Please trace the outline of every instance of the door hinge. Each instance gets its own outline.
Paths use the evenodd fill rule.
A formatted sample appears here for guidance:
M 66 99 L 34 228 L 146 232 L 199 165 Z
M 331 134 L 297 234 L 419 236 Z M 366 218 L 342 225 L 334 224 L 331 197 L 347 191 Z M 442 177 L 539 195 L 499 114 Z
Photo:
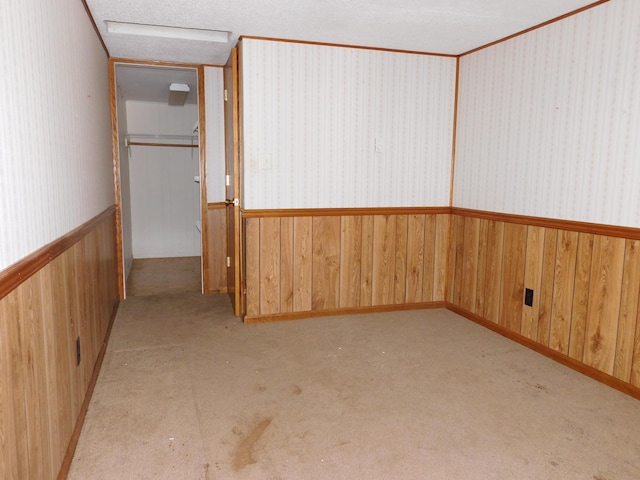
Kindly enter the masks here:
M 225 175 L 225 184 L 226 186 L 230 186 L 230 175 Z
M 227 268 L 230 268 L 231 266 L 231 257 L 229 256 L 226 257 Z
M 228 90 L 226 89 L 224 89 L 224 101 L 228 101 Z

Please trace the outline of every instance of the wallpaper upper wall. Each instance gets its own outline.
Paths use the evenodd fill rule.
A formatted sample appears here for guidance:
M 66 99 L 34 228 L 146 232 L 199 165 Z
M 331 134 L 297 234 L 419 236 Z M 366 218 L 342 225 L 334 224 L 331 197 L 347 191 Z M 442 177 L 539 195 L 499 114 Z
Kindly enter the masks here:
M 224 89 L 223 74 L 223 69 L 219 67 L 204 67 L 205 85 L 205 107 L 206 127 L 207 199 L 209 203 L 225 201 L 225 159 L 224 114 L 224 100 L 223 93 Z
M 454 58 L 250 39 L 244 39 L 241 48 L 242 101 L 244 156 L 244 209 L 433 206 L 449 205 L 450 178 L 456 66 Z
M 607 3 L 524 35 L 461 58 L 457 143 L 455 170 L 454 206 L 484 210 L 598 223 L 640 227 L 640 68 L 640 3 L 636 0 L 613 0 Z
M 81 2 L 77 0 L 46 2 L 38 0 L 2 0 L 0 19 L 0 56 L 4 65 L 0 78 L 0 91 L 4 92 L 0 116 L 0 271 L 84 223 L 114 203 L 107 59 Z

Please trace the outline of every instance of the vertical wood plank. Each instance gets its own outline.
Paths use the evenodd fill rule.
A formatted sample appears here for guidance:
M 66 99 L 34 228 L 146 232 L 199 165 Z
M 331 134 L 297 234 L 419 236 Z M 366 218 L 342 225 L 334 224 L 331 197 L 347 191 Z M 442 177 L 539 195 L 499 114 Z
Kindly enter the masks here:
M 408 226 L 408 219 L 407 215 L 396 215 L 396 222 L 395 256 L 394 289 L 394 296 L 393 303 L 398 304 L 404 303 L 406 290 L 407 262 L 407 248 Z
M 21 400 L 15 409 L 16 399 L 22 399 L 22 388 L 21 375 L 16 379 L 12 374 L 18 367 L 16 363 L 20 356 L 18 348 L 19 344 L 17 329 L 18 324 L 16 295 L 12 293 L 0 300 L 0 353 L 0 478 L 14 479 L 23 478 L 28 478 L 28 466 L 26 462 L 26 433 L 24 413 L 24 404 Z
M 446 300 L 451 303 L 454 303 L 455 289 L 455 280 L 456 262 L 457 244 L 459 240 L 458 237 L 456 215 L 450 215 L 449 218 L 448 246 L 447 259 L 447 278 L 445 283 L 446 287 L 445 288 Z
M 497 324 L 500 318 L 501 306 L 502 273 L 504 241 L 504 222 L 500 222 L 492 220 L 488 222 L 487 245 L 487 250 L 485 283 L 485 310 L 484 315 L 486 319 Z
M 311 289 L 312 291 L 312 217 L 294 217 L 294 269 L 293 288 L 294 292 L 293 307 L 293 311 L 310 311 L 312 308 Z
M 593 234 L 581 233 L 578 234 L 578 242 L 576 258 L 576 265 L 573 296 L 569 345 L 568 355 L 577 360 L 582 361 L 585 341 L 585 333 L 589 295 L 591 268 L 593 241 Z
M 425 215 L 423 225 L 423 239 L 422 254 L 423 258 L 422 267 L 422 289 L 418 297 L 418 301 L 427 302 L 433 301 L 437 288 L 436 282 L 440 275 L 444 276 L 442 280 L 443 285 L 442 288 L 443 301 L 444 299 L 444 284 L 446 281 L 446 264 L 447 248 L 445 248 L 443 257 L 438 265 L 436 256 L 437 242 L 437 215 Z M 437 271 L 436 264 L 441 270 Z
M 280 218 L 260 218 L 260 225 L 260 314 L 271 314 L 280 313 L 280 301 L 281 287 L 280 283 L 281 243 Z
M 467 216 L 464 220 L 464 245 L 462 265 L 461 291 L 460 306 L 468 311 L 473 312 L 476 304 L 476 295 L 480 230 L 480 219 Z
M 543 266 L 545 230 L 543 227 L 528 226 L 527 231 L 524 287 L 533 290 L 533 299 L 532 306 L 523 306 L 521 334 L 526 337 L 535 340 L 537 339 L 540 304 L 540 290 Z
M 260 314 L 260 219 L 256 218 L 250 218 L 245 220 L 245 271 L 246 293 L 245 299 L 246 303 L 246 314 L 249 316 L 256 316 Z
M 455 241 L 455 267 L 454 274 L 453 297 L 453 303 L 458 306 L 461 306 L 462 302 L 462 290 L 463 286 L 462 284 L 464 261 L 464 251 L 465 237 L 464 233 L 465 217 L 460 216 L 456 216 L 454 222 L 456 243 Z
M 488 226 L 489 222 L 485 219 L 480 219 L 480 224 L 478 246 L 478 260 L 476 277 L 477 279 L 475 296 L 476 300 L 473 312 L 481 316 L 484 314 L 485 302 L 486 277 L 487 249 Z
M 358 216 L 343 216 L 341 222 L 340 274 L 340 307 L 356 307 L 360 305 L 362 249 L 362 217 Z
M 502 283 L 502 303 L 500 320 L 500 324 L 510 330 L 519 333 L 521 329 L 522 314 L 524 293 L 524 278 L 526 239 L 527 226 L 521 225 L 506 223 L 504 234 L 504 253 Z
M 637 387 L 640 387 L 640 294 L 638 300 L 636 323 L 636 327 L 634 347 L 631 374 L 631 384 Z
M 638 306 L 638 301 L 640 297 L 640 240 L 627 239 L 625 243 L 625 254 L 621 295 L 619 323 L 618 328 L 614 372 L 615 377 L 626 382 L 631 382 L 635 335 L 637 326 Z
M 423 290 L 424 262 L 425 234 L 425 215 L 410 215 L 408 218 L 407 257 L 406 296 L 405 297 L 405 303 L 418 303 L 422 301 Z
M 313 249 L 312 272 L 312 310 L 339 308 L 339 276 L 341 217 L 337 216 L 320 216 L 313 218 Z
M 374 215 L 373 258 L 372 289 L 372 305 L 387 305 L 393 303 L 394 295 L 395 255 L 396 225 L 396 216 L 392 215 Z
M 546 228 L 545 234 L 543 256 L 543 264 L 540 293 L 539 313 L 538 326 L 537 341 L 543 345 L 549 346 L 553 297 L 556 254 L 556 249 L 558 233 L 557 229 Z
M 284 313 L 293 312 L 293 297 L 294 293 L 293 289 L 294 261 L 294 234 L 293 217 L 282 217 L 280 220 L 281 244 L 281 255 L 280 276 L 281 294 L 280 311 Z
M 608 374 L 613 374 L 621 295 L 625 247 L 625 239 L 597 235 L 594 237 L 586 336 L 586 342 L 584 354 L 584 363 Z
M 435 249 L 433 266 L 433 301 L 445 301 L 447 293 L 447 281 L 449 258 L 449 239 L 450 233 L 451 215 L 447 214 L 439 214 L 435 216 Z M 427 265 L 426 258 L 427 252 L 426 245 L 426 237 L 425 240 L 425 269 Z M 429 273 L 425 270 L 425 278 Z M 426 294 L 423 299 L 425 302 Z
M 372 215 L 362 216 L 362 248 L 361 271 L 361 279 L 360 306 L 372 306 L 372 300 L 373 266 L 373 255 L 374 219 Z
M 575 279 L 576 257 L 577 253 L 578 233 L 560 230 L 558 234 L 554 278 L 554 286 L 549 347 L 564 354 L 568 354 L 571 320 L 574 281 Z
M 226 264 L 227 248 L 226 211 L 224 208 L 209 208 L 207 211 L 207 242 L 208 246 L 207 271 L 207 284 L 209 291 L 219 291 L 227 288 L 227 268 Z

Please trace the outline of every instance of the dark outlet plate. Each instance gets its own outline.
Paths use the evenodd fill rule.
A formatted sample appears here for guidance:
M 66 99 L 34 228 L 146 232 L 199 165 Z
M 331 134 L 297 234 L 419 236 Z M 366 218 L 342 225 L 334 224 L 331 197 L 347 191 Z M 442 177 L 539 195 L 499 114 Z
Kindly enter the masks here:
M 80 337 L 78 336 L 76 340 L 76 364 L 77 366 L 80 365 L 81 359 L 81 352 L 80 341 Z
M 533 298 L 534 292 L 532 289 L 526 288 L 525 291 L 525 296 L 524 301 L 525 305 L 530 306 L 534 305 L 533 304 Z

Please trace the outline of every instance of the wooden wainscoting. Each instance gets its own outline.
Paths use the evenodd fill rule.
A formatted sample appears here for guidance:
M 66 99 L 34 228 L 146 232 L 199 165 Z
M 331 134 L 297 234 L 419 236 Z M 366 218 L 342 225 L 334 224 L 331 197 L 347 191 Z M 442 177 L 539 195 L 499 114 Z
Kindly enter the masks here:
M 208 267 L 206 270 L 208 278 L 206 280 L 207 289 L 206 293 L 227 293 L 227 268 L 226 264 L 227 248 L 226 211 L 224 202 L 217 203 L 209 203 L 207 206 L 207 241 L 208 247 L 206 260 Z
M 80 431 L 84 413 L 118 301 L 118 289 L 114 208 L 111 208 L 91 222 L 38 252 L 24 261 L 0 273 L 0 405 L 0 478 L 39 479 L 54 479 L 68 466 Z M 81 362 L 77 365 L 76 342 L 79 338 Z
M 449 236 L 449 209 L 399 209 L 261 211 L 245 212 L 246 292 L 246 321 L 266 321 L 342 313 L 444 306 Z
M 542 352 L 635 396 L 640 394 L 640 335 L 639 305 L 640 285 L 640 232 L 636 229 L 544 220 L 454 209 L 451 221 L 452 234 L 448 298 L 452 309 L 473 319 L 496 325 L 496 329 Z M 533 305 L 528 307 L 524 304 L 525 289 L 533 289 Z

